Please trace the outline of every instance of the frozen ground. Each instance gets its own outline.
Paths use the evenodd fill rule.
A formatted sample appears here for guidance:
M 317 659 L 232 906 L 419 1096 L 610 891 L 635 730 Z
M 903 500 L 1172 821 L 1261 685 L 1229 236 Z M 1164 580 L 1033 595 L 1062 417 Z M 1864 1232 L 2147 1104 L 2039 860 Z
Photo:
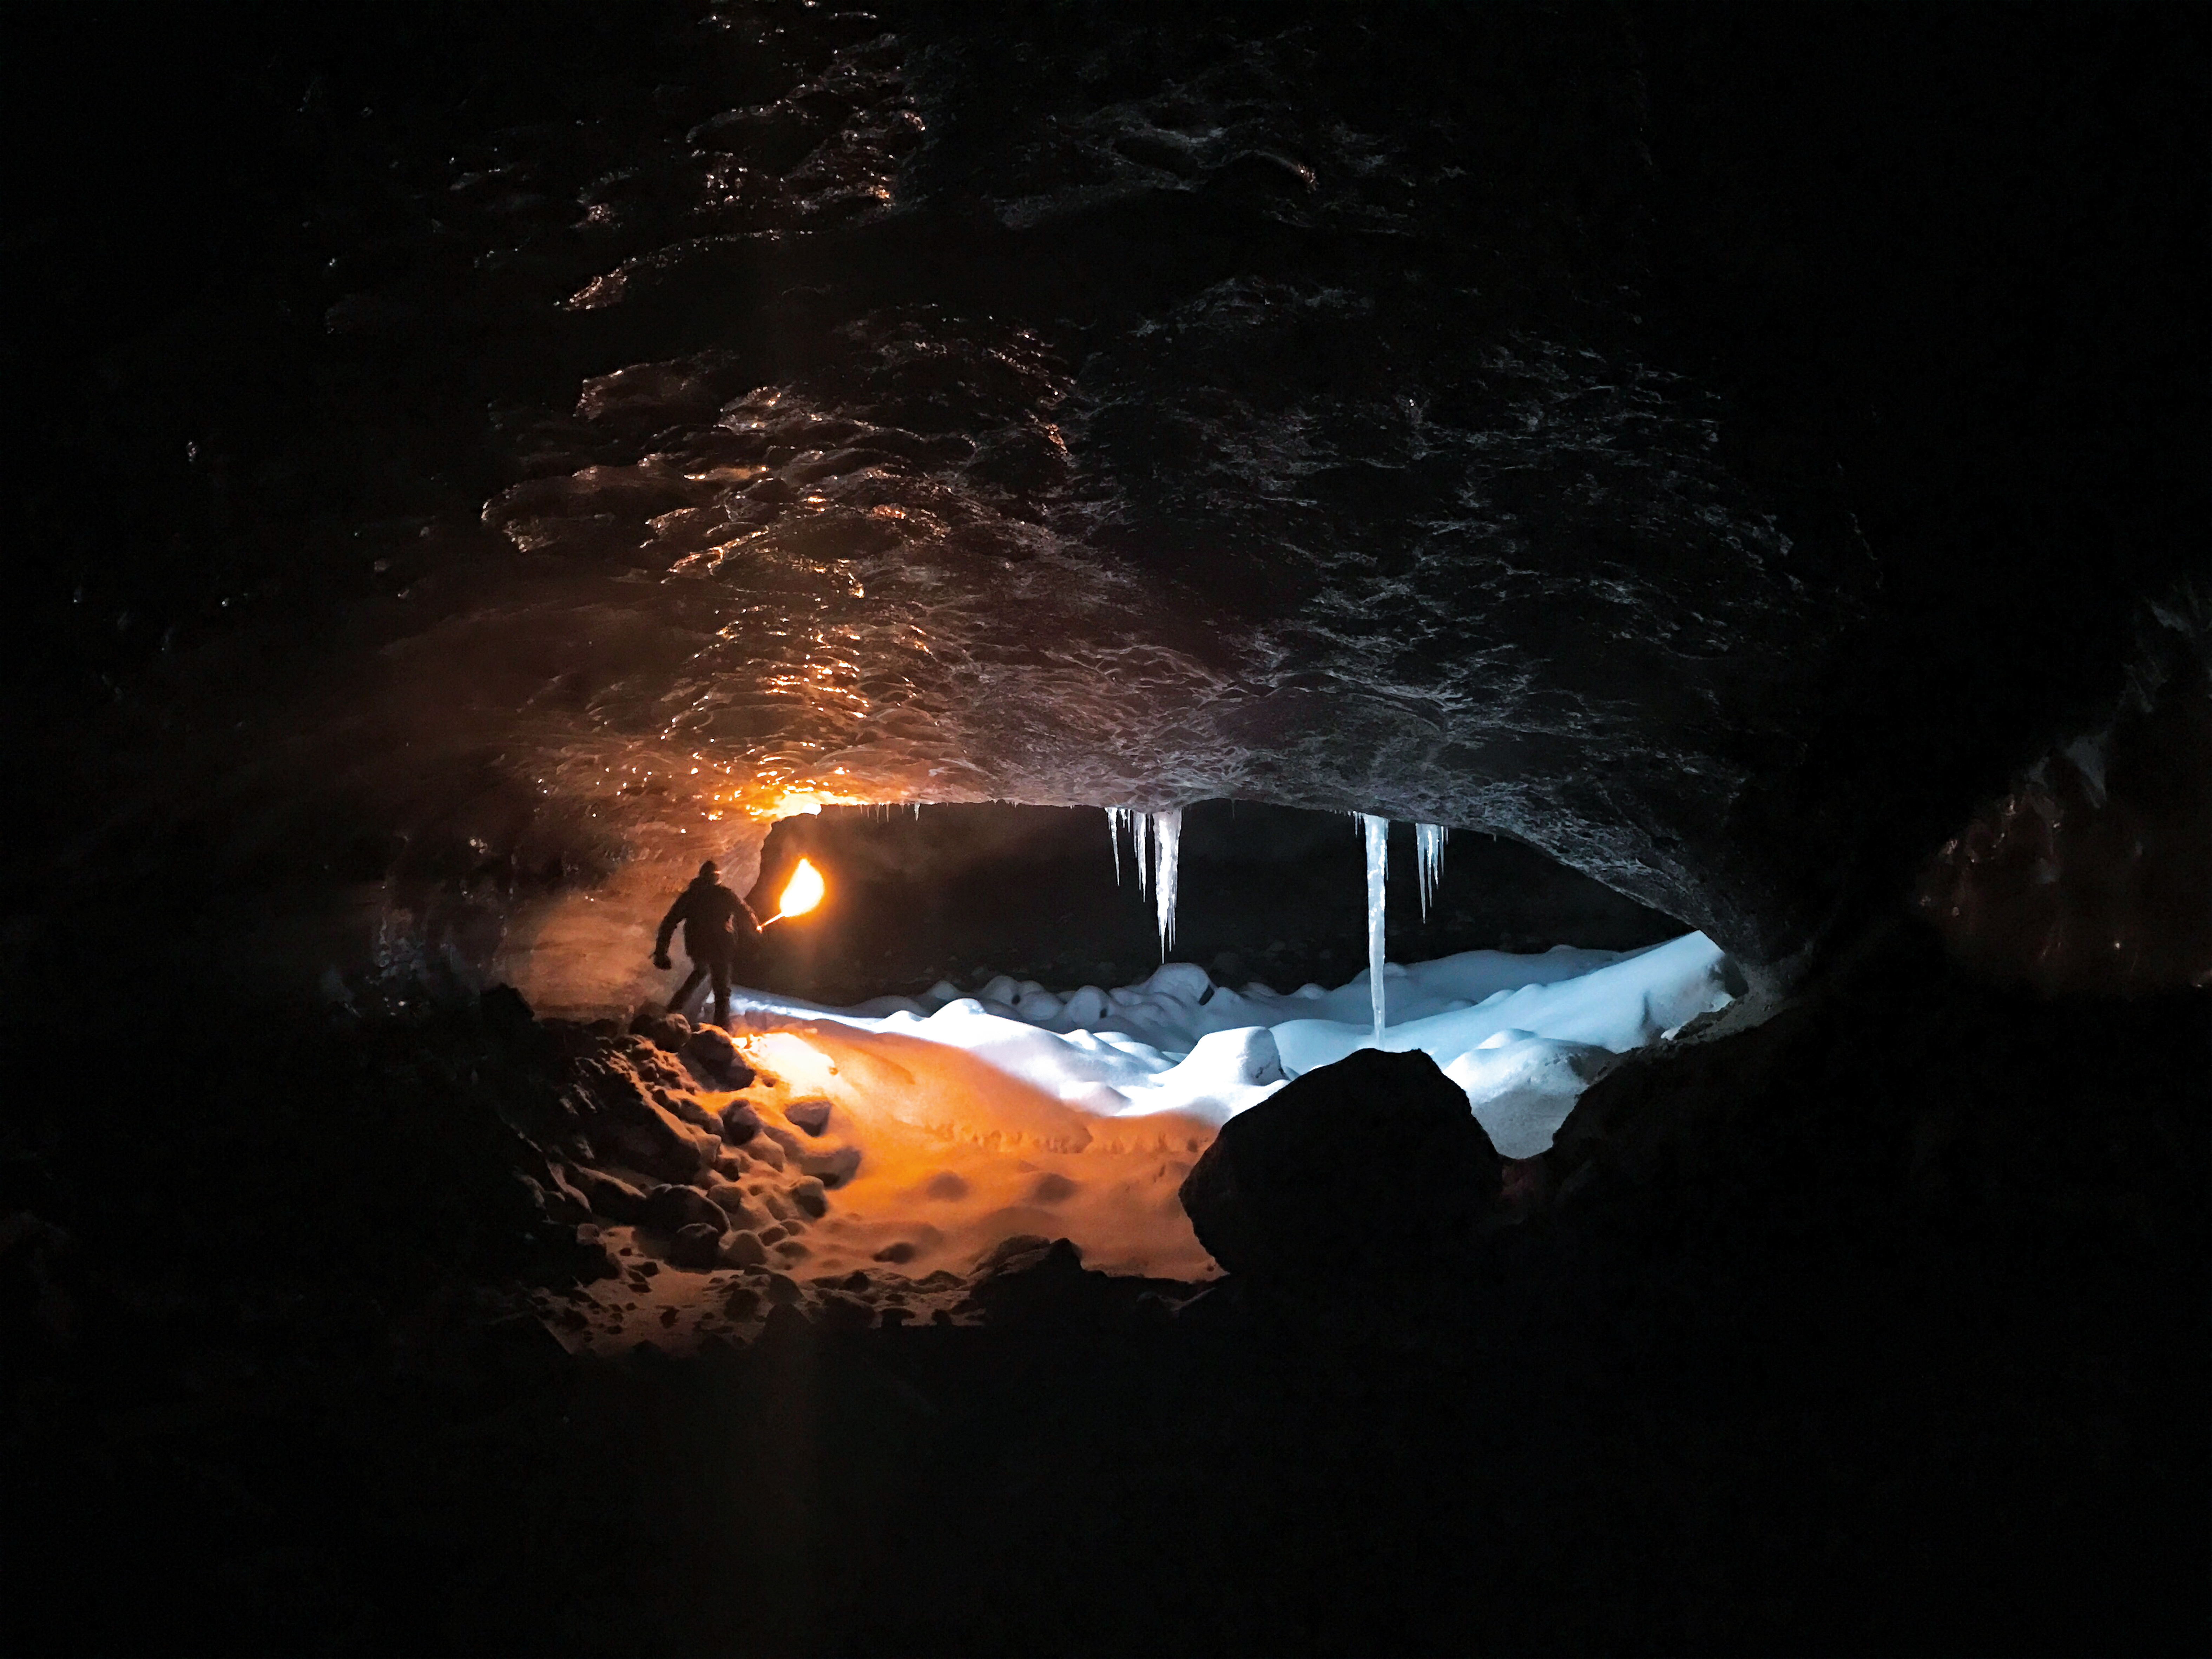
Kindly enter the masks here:
M 1218 987 L 1196 965 L 1169 963 L 1137 986 L 1061 992 L 1001 976 L 970 996 L 942 983 L 924 999 L 887 998 L 845 1010 L 747 992 L 736 1000 L 731 1022 L 739 1043 L 765 1075 L 749 1099 L 772 1122 L 798 1126 L 810 1160 L 838 1159 L 830 1217 L 809 1233 L 809 1272 L 963 1269 L 997 1242 L 1021 1233 L 1073 1238 L 1090 1266 L 1186 1279 L 1212 1272 L 1176 1198 L 1182 1179 L 1223 1122 L 1298 1076 L 1371 1042 L 1371 981 L 1365 972 L 1336 989 Z M 1387 1048 L 1425 1050 L 1468 1092 L 1471 1108 L 1504 1156 L 1528 1158 L 1544 1151 L 1601 1062 L 1658 1038 L 1729 1000 L 1723 952 L 1703 934 L 1626 954 L 1559 947 L 1538 956 L 1480 951 L 1385 971 Z

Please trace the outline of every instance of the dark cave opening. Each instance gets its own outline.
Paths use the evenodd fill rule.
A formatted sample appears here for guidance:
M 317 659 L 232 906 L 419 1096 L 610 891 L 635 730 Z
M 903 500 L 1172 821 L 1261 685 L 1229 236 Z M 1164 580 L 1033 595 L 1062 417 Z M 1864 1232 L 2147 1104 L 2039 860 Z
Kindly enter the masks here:
M 1000 973 L 1064 989 L 1134 983 L 1164 960 L 1152 904 L 1141 896 L 1126 848 L 1117 866 L 1101 810 L 990 803 L 836 808 L 782 820 L 769 834 L 750 903 L 765 917 L 795 860 L 810 856 L 830 876 L 830 894 L 817 916 L 763 934 L 757 988 L 835 1004 L 922 992 L 941 979 L 969 990 Z M 1183 809 L 1176 942 L 1164 959 L 1197 963 L 1223 985 L 1259 981 L 1279 991 L 1348 981 L 1366 963 L 1366 902 L 1358 822 L 1347 814 L 1215 799 Z M 1434 905 L 1422 915 L 1412 825 L 1396 825 L 1390 840 L 1388 957 L 1401 965 L 1478 949 L 1533 955 L 1559 945 L 1626 951 L 1677 937 L 1689 928 L 1512 841 L 1471 831 L 1451 836 Z

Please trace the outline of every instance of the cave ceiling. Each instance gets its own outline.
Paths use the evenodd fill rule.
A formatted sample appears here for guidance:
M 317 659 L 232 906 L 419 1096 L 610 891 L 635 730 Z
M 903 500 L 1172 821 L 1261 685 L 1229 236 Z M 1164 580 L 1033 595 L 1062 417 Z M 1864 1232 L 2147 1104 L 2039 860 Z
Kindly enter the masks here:
M 2013 76 L 1983 86 L 1960 66 L 1979 25 L 1954 19 L 1887 70 L 1880 26 L 1832 20 L 1825 56 L 1775 35 L 1601 9 L 1194 9 L 1166 28 L 1126 8 L 828 10 L 755 5 L 565 22 L 531 48 L 411 21 L 362 68 L 304 35 L 281 58 L 308 88 L 277 120 L 292 148 L 227 277 L 96 352 L 111 400 L 177 451 L 124 504 L 170 501 L 188 574 L 131 575 L 130 558 L 64 550 L 48 584 L 149 645 L 102 682 L 125 711 L 91 824 L 143 826 L 155 799 L 261 847 L 342 839 L 371 866 L 405 856 L 599 870 L 757 841 L 762 821 L 823 802 L 986 800 L 1162 808 L 1218 796 L 1366 812 L 1509 835 L 1771 965 L 1818 941 L 2054 731 L 2118 690 L 2134 626 L 2202 567 L 2202 434 L 2200 248 L 2159 217 L 2201 179 L 2170 143 L 2195 86 L 2160 118 L 2108 76 L 2094 94 L 2137 126 L 2094 143 L 2041 122 L 2109 34 L 2010 46 Z M 1853 101 L 1884 75 L 1897 131 L 1854 145 Z M 2049 272 L 2093 244 L 2107 269 Z

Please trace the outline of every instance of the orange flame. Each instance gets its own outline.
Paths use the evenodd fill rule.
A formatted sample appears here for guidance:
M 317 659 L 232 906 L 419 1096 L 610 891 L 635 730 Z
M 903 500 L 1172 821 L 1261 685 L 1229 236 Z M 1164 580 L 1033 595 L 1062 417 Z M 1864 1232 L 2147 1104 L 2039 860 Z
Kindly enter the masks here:
M 821 872 L 807 859 L 801 857 L 780 899 L 776 920 L 795 916 L 810 911 L 818 905 L 826 893 L 826 883 Z

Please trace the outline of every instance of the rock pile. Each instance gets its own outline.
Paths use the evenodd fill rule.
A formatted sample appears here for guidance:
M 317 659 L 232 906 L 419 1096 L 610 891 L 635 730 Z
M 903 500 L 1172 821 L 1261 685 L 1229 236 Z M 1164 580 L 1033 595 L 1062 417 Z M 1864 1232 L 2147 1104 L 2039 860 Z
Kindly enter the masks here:
M 750 1065 L 727 1034 L 712 1026 L 694 1030 L 680 1017 L 647 1009 L 623 1033 L 610 1027 L 564 1027 L 568 1062 L 564 1116 L 573 1131 L 549 1158 L 548 1190 L 574 1200 L 580 1224 L 636 1227 L 675 1267 L 697 1271 L 792 1265 L 810 1253 L 799 1236 L 829 1211 L 829 1193 L 859 1170 L 861 1150 L 832 1133 L 829 1103 L 807 1100 L 780 1110 L 771 1098 L 777 1081 Z

